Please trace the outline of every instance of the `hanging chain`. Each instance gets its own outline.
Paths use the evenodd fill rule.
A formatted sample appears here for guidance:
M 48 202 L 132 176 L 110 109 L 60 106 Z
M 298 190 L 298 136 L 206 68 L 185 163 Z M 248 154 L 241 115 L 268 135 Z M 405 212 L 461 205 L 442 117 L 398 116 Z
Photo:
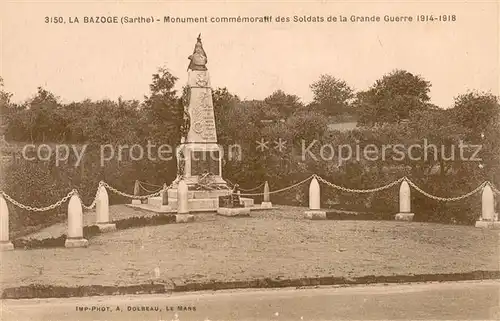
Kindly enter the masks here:
M 265 184 L 265 182 L 264 182 L 259 185 L 253 188 L 249 189 L 238 188 L 241 189 L 239 190 L 246 192 L 250 192 L 258 189 L 263 187 Z
M 340 186 L 327 181 L 321 177 L 317 175 L 314 175 L 315 178 L 331 187 L 332 187 L 345 192 L 358 193 L 371 193 L 381 191 L 389 188 L 400 183 L 401 182 L 405 179 L 407 178 L 403 177 L 388 184 L 380 187 L 369 189 L 353 189 Z
M 167 190 L 171 188 L 173 185 L 173 183 L 166 187 L 164 187 L 160 190 L 154 193 L 148 195 L 140 196 L 133 195 L 126 193 L 122 192 L 111 186 L 107 183 L 106 182 L 102 182 L 103 186 L 104 186 L 115 193 L 128 198 L 137 199 L 148 199 L 148 198 L 160 196 L 162 192 Z
M 143 184 L 153 187 L 162 187 L 162 185 L 160 185 L 152 184 L 147 182 L 137 181 L 141 184 Z
M 1 191 L 2 196 L 16 206 L 22 209 L 35 212 L 42 212 L 54 209 L 60 206 L 67 201 L 72 195 L 77 194 L 77 190 L 72 190 L 64 197 L 60 200 L 53 204 L 45 207 L 34 207 L 22 204 L 11 197 L 5 193 L 6 192 Z
M 488 181 L 485 181 L 473 190 L 463 195 L 455 197 L 441 197 L 427 193 L 406 177 L 401 178 L 383 186 L 371 189 L 353 189 L 340 186 L 330 182 L 315 174 L 299 182 L 287 187 L 269 192 L 269 194 L 279 193 L 291 189 L 304 183 L 312 178 L 315 178 L 329 186 L 345 192 L 358 193 L 371 193 L 381 191 L 389 188 L 406 180 L 409 185 L 424 195 L 432 199 L 440 201 L 456 201 L 464 199 L 473 195 L 481 190 L 485 185 L 489 185 L 494 193 L 500 194 L 500 190 Z M 141 196 L 137 196 L 122 192 L 103 181 L 100 181 L 96 193 L 92 202 L 88 207 L 82 203 L 82 208 L 89 210 L 95 207 L 99 194 L 100 187 L 104 186 L 115 193 L 128 198 L 137 199 L 145 199 L 158 196 L 163 192 L 171 188 L 174 184 L 174 181 L 168 186 L 163 186 L 160 190 L 153 193 L 145 188 L 139 183 L 141 187 L 152 194 Z M 56 208 L 67 202 L 70 197 L 74 195 L 78 195 L 78 191 L 75 188 L 60 200 L 53 204 L 43 207 L 35 207 L 22 204 L 11 197 L 3 191 L 0 191 L 0 194 L 7 200 L 19 208 L 30 211 L 41 212 L 51 210 Z M 240 193 L 239 196 L 259 196 L 264 195 L 264 193 Z M 250 191 L 259 188 L 266 183 L 263 183 L 253 189 L 245 190 Z M 229 195 L 233 194 L 232 190 Z
M 293 188 L 300 185 L 314 177 L 314 175 L 311 175 L 311 176 L 299 182 L 287 187 L 269 192 L 269 194 L 279 193 Z M 237 195 L 244 196 L 260 196 L 265 194 L 263 193 L 251 193 L 253 194 L 246 193 L 242 193 Z M 233 193 L 231 192 L 231 194 L 235 194 Z
M 265 182 L 264 182 L 259 185 L 255 187 L 250 189 L 246 189 L 239 187 L 239 190 L 247 192 L 253 191 L 258 189 L 264 186 Z M 234 187 L 235 184 L 230 181 L 229 179 L 225 178 L 224 180 L 227 182 L 230 187 Z
M 490 184 L 489 185 L 493 191 L 495 193 L 500 195 L 500 190 L 495 187 L 492 183 L 488 181 L 487 183 L 486 181 L 486 184 Z
M 103 181 L 100 181 L 93 200 L 91 204 L 88 206 L 86 206 L 82 201 L 82 207 L 85 209 L 89 210 L 93 209 L 96 205 L 97 200 L 99 195 L 100 189 L 100 188 L 103 184 Z
M 159 189 L 161 190 L 150 190 L 146 188 L 142 185 L 142 182 L 138 181 L 139 182 L 139 186 L 145 191 L 148 193 L 155 193 L 162 190 L 164 188 L 161 186 L 157 186 L 162 188 Z
M 424 191 L 420 188 L 414 183 L 411 180 L 407 179 L 406 180 L 410 186 L 411 186 L 424 195 L 432 199 L 440 201 L 456 201 L 464 199 L 476 193 L 482 189 L 488 182 L 484 182 L 480 184 L 480 185 L 470 192 L 460 196 L 447 198 L 445 197 L 441 197 L 433 195 Z

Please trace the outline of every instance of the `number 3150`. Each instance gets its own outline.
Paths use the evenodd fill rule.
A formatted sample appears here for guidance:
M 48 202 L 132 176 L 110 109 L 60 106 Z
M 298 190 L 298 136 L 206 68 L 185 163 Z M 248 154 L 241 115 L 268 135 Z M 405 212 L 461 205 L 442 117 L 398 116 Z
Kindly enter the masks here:
M 64 21 L 63 17 L 47 17 L 46 15 L 45 19 L 45 23 L 64 23 Z

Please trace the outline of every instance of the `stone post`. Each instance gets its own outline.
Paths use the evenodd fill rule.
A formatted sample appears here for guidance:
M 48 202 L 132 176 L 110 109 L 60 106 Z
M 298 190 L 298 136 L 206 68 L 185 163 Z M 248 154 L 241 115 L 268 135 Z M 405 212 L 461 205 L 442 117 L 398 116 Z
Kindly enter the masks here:
M 4 251 L 13 250 L 14 248 L 13 244 L 9 239 L 9 212 L 7 204 L 2 194 L 0 194 L 0 251 Z
M 261 205 L 261 208 L 272 208 L 272 204 L 270 201 L 270 191 L 268 181 L 265 181 L 264 188 L 263 197 L 263 201 Z
M 320 188 L 317 178 L 313 177 L 310 183 L 309 190 L 309 210 L 305 212 L 305 218 L 313 220 L 326 219 L 326 211 L 321 211 L 320 206 Z
M 140 187 L 139 182 L 140 181 L 136 180 L 134 186 L 134 196 L 139 196 L 140 194 Z M 133 199 L 131 204 L 138 205 L 142 204 L 141 200 L 139 199 Z
M 162 195 L 162 205 L 168 205 L 168 194 L 167 187 L 166 183 L 164 183 L 161 195 Z
M 180 214 L 187 214 L 189 213 L 188 200 L 188 187 L 185 181 L 181 180 L 178 185 L 177 190 L 177 213 Z
M 188 193 L 188 187 L 184 179 L 181 179 L 178 184 L 177 189 L 177 208 L 176 223 L 185 223 L 194 221 L 194 216 L 189 214 Z
M 489 183 L 484 186 L 482 193 L 482 208 L 480 220 L 476 222 L 475 227 L 483 227 L 500 228 L 500 223 L 498 220 L 498 215 L 495 214 L 495 203 L 493 191 Z
M 76 192 L 71 197 L 69 201 L 68 208 L 68 229 L 67 238 L 65 242 L 65 247 L 88 247 L 88 240 L 83 238 L 83 216 L 81 200 Z
M 162 202 L 160 207 L 160 211 L 163 212 L 169 212 L 172 210 L 168 202 L 168 192 L 167 185 L 168 184 L 164 183 L 161 193 Z
M 238 197 L 239 203 L 239 205 L 244 205 L 243 201 L 241 197 L 241 191 L 239 188 L 236 193 Z
M 405 180 L 403 180 L 400 187 L 399 196 L 399 211 L 400 212 L 395 215 L 395 220 L 413 221 L 414 213 L 411 212 L 411 192 L 410 187 L 408 183 L 405 178 Z
M 112 231 L 116 230 L 116 225 L 109 222 L 109 199 L 108 194 L 106 189 L 103 185 L 99 185 L 99 189 L 97 198 L 96 203 L 96 224 L 99 228 L 101 232 L 105 232 Z

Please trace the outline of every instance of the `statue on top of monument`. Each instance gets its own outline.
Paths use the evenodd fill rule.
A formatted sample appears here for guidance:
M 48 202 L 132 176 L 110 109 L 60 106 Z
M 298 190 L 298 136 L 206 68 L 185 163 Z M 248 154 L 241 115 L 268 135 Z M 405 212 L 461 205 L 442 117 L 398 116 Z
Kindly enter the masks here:
M 197 39 L 197 44 L 196 42 L 193 54 L 188 57 L 189 61 L 190 59 L 190 63 L 187 69 L 187 70 L 206 71 L 207 56 L 203 48 L 203 46 L 201 40 L 201 33 L 200 33 Z

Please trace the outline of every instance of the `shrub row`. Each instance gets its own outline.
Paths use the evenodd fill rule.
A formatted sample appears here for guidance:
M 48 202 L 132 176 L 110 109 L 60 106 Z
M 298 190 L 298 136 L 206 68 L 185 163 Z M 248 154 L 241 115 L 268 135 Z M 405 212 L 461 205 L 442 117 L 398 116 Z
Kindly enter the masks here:
M 161 225 L 175 223 L 176 219 L 175 215 L 153 215 L 155 216 L 148 217 L 140 216 L 142 217 L 136 216 L 125 219 L 114 221 L 113 222 L 116 226 L 117 229 L 124 229 L 136 227 L 150 226 L 157 225 Z

